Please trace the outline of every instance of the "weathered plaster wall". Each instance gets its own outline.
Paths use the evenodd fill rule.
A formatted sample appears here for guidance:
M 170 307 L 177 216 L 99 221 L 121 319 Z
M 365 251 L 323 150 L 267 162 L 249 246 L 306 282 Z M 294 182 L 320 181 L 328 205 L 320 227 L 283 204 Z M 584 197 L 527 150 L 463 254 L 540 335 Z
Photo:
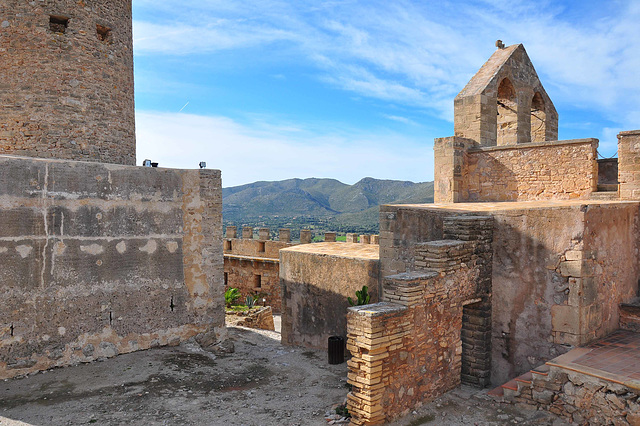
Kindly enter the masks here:
M 587 340 L 603 337 L 617 329 L 619 325 L 620 304 L 630 301 L 637 296 L 640 273 L 640 212 L 638 203 L 599 204 L 596 208 L 589 207 L 585 212 L 585 226 L 581 267 L 583 274 L 587 277 L 575 282 L 577 292 L 571 289 L 574 295 L 579 294 L 581 307 L 580 320 L 586 327 L 585 332 Z M 576 303 L 574 299 L 570 299 L 569 303 Z
M 378 246 L 352 243 L 318 243 L 309 245 L 301 245 L 280 251 L 280 274 L 282 290 L 282 340 L 283 344 L 326 349 L 328 337 L 333 335 L 346 336 L 346 317 L 348 305 L 347 297 L 355 298 L 355 292 L 365 285 L 369 287 L 372 303 L 378 300 L 379 272 L 379 263 Z
M 0 309 L 0 377 L 10 377 L 47 368 L 92 360 L 161 345 L 176 344 L 195 335 L 214 334 L 224 323 L 221 199 L 220 171 L 211 170 L 174 170 L 67 161 L 0 156 L 0 293 L 4 297 Z
M 0 111 L 0 153 L 37 157 L 82 160 L 133 165 L 136 161 L 131 0 L 96 0 L 89 2 L 70 0 L 51 0 L 32 2 L 13 0 L 3 0 L 0 5 L 0 89 L 2 104 Z M 51 15 L 68 20 L 67 28 L 61 33 L 63 26 L 51 26 Z M 109 29 L 109 35 L 102 41 L 98 33 L 98 26 Z
M 416 254 L 412 244 L 441 239 L 444 217 L 455 215 L 490 215 L 494 217 L 492 288 L 492 383 L 500 384 L 566 351 L 570 346 L 584 343 L 617 329 L 619 303 L 630 300 L 637 292 L 640 271 L 638 267 L 638 202 L 602 202 L 583 200 L 488 204 L 470 203 L 463 204 L 382 206 L 380 218 L 380 260 L 382 277 L 415 269 Z

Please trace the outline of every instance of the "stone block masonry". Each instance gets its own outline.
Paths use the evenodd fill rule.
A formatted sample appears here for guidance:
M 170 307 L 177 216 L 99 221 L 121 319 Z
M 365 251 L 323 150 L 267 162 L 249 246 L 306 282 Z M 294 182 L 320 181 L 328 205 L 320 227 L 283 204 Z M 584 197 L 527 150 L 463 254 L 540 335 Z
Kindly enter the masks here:
M 640 130 L 621 132 L 618 136 L 618 174 L 620 198 L 626 200 L 640 200 Z
M 433 205 L 382 206 L 380 214 L 380 262 L 383 276 L 416 270 L 420 243 L 445 239 L 465 240 L 462 231 L 454 235 L 446 223 L 449 217 L 487 215 L 494 217 L 491 269 L 491 383 L 499 385 L 567 351 L 570 346 L 583 344 L 612 332 L 618 328 L 621 303 L 628 302 L 637 295 L 640 267 L 636 251 L 639 247 L 638 230 L 640 219 L 637 202 L 577 200 L 487 204 L 479 203 L 464 203 Z M 473 304 L 464 307 L 480 317 L 468 323 L 482 327 L 483 313 Z
M 27 2 L 15 0 L 4 0 L 0 8 L 0 88 L 3 97 L 0 107 L 0 153 L 34 157 L 68 159 L 133 165 L 136 161 L 131 0 L 96 0 L 88 3 L 69 0 Z
M 475 201 L 487 202 L 500 201 L 508 201 L 588 199 L 597 188 L 598 171 L 597 154 L 598 139 L 587 139 L 533 143 L 495 147 L 479 147 L 467 139 L 455 137 L 437 139 L 434 144 L 435 168 L 434 198 L 436 202 L 449 203 Z
M 195 336 L 214 342 L 224 325 L 221 190 L 220 172 L 215 170 L 172 170 L 69 161 L 0 156 L 0 294 L 4 295 L 0 309 L 0 378 L 7 378 L 53 367 L 83 362 L 162 345 L 173 345 Z

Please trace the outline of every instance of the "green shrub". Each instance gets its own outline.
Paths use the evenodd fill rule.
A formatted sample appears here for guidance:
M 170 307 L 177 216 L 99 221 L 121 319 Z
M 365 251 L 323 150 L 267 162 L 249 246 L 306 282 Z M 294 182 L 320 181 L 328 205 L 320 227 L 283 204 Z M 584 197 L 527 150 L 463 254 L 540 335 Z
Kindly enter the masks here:
M 249 308 L 250 308 L 254 307 L 255 303 L 255 300 L 253 296 L 252 295 L 248 295 L 247 297 L 246 295 L 245 305 Z
M 369 304 L 370 299 L 370 295 L 368 293 L 368 286 L 364 285 L 361 290 L 357 291 L 356 290 L 357 303 L 353 301 L 352 297 L 348 297 L 348 301 L 351 306 L 358 306 L 365 305 Z
M 231 307 L 235 302 L 241 296 L 240 291 L 236 288 L 230 288 L 225 291 L 225 302 L 227 307 Z

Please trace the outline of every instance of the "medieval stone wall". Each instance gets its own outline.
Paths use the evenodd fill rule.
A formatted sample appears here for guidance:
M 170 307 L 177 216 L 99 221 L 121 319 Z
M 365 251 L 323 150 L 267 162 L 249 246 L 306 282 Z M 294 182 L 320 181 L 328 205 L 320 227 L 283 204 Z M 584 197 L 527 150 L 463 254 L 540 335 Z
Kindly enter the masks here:
M 322 349 L 327 349 L 327 338 L 333 335 L 346 336 L 346 316 L 349 305 L 347 297 L 356 299 L 355 292 L 367 284 L 372 302 L 378 301 L 379 293 L 379 258 L 377 245 L 334 242 L 336 243 L 318 243 L 293 247 L 280 251 L 280 273 L 282 293 L 282 343 L 288 345 L 303 346 Z
M 638 248 L 638 203 L 583 201 L 482 204 L 476 203 L 411 206 L 382 206 L 380 216 L 380 259 L 382 275 L 386 276 L 416 269 L 418 243 L 443 239 L 446 218 L 455 215 L 491 215 L 494 219 L 492 282 L 492 306 L 491 371 L 492 383 L 498 385 L 565 352 L 569 346 L 582 344 L 616 330 L 620 303 L 635 297 L 640 276 L 637 256 L 633 254 Z
M 131 0 L 99 0 L 86 3 L 73 0 L 50 0 L 33 2 L 6 0 L 0 4 L 0 153 L 36 157 L 69 159 L 133 165 L 135 161 L 135 130 Z
M 0 378 L 12 377 L 43 369 L 83 362 L 162 345 L 172 345 L 197 335 L 211 339 L 224 325 L 221 195 L 220 172 L 215 170 L 175 170 L 56 160 L 29 159 L 0 155 L 0 292 L 4 297 L 0 309 Z
M 640 200 L 640 163 L 638 158 L 640 158 L 640 130 L 621 132 L 618 136 L 618 176 L 620 198 L 626 200 Z
M 598 139 L 591 139 L 545 142 L 496 147 L 479 147 L 467 139 L 455 137 L 436 139 L 434 146 L 435 164 L 434 200 L 438 203 L 510 201 L 587 199 L 597 188 L 598 174 L 597 151 Z
M 469 241 L 443 240 L 420 244 L 419 261 L 425 269 L 384 277 L 383 303 L 349 308 L 347 347 L 352 355 L 349 365 L 349 382 L 353 389 L 348 395 L 348 408 L 354 425 L 377 424 L 387 422 L 456 387 L 461 383 L 463 360 L 463 341 L 462 337 L 463 305 L 480 301 L 478 290 L 482 281 L 482 260 L 475 252 L 476 243 Z
M 258 304 L 266 303 L 266 305 L 271 306 L 274 312 L 281 313 L 281 302 L 279 268 L 279 259 L 274 259 L 229 255 L 225 254 L 224 261 L 224 270 L 225 288 L 237 288 L 243 296 L 236 302 L 244 304 L 247 296 L 258 296 Z
M 241 292 L 242 296 L 238 302 L 243 304 L 247 295 L 259 296 L 259 304 L 263 304 L 262 299 L 266 299 L 264 303 L 272 307 L 273 311 L 277 313 L 281 312 L 281 298 L 279 268 L 279 253 L 280 249 L 297 245 L 289 241 L 290 231 L 286 229 L 280 229 L 280 241 L 271 240 L 269 229 L 261 228 L 259 232 L 259 239 L 254 239 L 253 227 L 243 227 L 243 238 L 237 238 L 237 228 L 233 226 L 228 226 L 224 242 L 224 274 L 225 288 L 236 288 Z
M 469 149 L 466 153 L 465 166 L 462 173 L 462 196 L 460 201 L 519 201 L 553 199 L 587 199 L 597 187 L 597 147 L 599 142 L 595 139 L 547 142 L 514 146 Z
M 545 373 L 539 373 L 533 372 L 530 386 L 518 384 L 519 395 L 515 398 L 517 402 L 542 410 L 546 410 L 563 417 L 575 424 L 603 425 L 607 424 L 634 425 L 640 424 L 640 390 L 609 380 L 557 367 L 552 365 Z

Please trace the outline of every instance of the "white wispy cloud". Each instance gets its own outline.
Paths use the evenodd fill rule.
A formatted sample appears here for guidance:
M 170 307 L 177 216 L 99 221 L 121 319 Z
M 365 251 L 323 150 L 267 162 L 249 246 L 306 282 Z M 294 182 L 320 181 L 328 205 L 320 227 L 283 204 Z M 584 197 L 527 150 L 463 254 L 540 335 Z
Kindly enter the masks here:
M 278 49 L 288 50 L 291 61 L 305 60 L 317 67 L 320 79 L 327 83 L 362 96 L 423 108 L 440 117 L 452 120 L 451 100 L 492 52 L 493 41 L 500 37 L 508 44 L 519 42 L 524 43 L 553 99 L 558 103 L 597 110 L 623 127 L 632 126 L 640 108 L 635 100 L 640 94 L 640 83 L 636 76 L 640 65 L 640 3 L 629 0 L 615 2 L 615 7 L 607 8 L 607 14 L 588 24 L 570 17 L 571 7 L 552 2 L 513 1 L 503 4 L 490 1 L 459 2 L 453 9 L 450 3 L 398 1 L 367 1 L 322 2 L 302 0 L 294 2 L 271 0 L 257 2 L 248 0 L 222 1 L 161 1 L 139 0 L 135 7 L 153 9 L 155 15 L 168 17 L 153 23 L 139 20 L 135 22 L 135 47 L 138 54 L 162 53 L 179 55 L 262 46 L 268 52 L 268 46 L 278 43 Z M 605 8 L 603 3 L 580 8 Z
M 285 122 L 282 126 L 263 126 L 259 123 L 244 125 L 228 118 L 176 113 L 165 113 L 144 111 L 136 113 L 137 135 L 137 157 L 139 162 L 146 158 L 159 162 L 161 167 L 184 168 L 196 168 L 200 161 L 206 161 L 209 168 L 221 169 L 223 173 L 223 185 L 227 187 L 262 180 L 267 176 L 274 180 L 287 179 L 293 177 L 332 177 L 347 183 L 354 183 L 364 177 L 371 176 L 378 178 L 424 181 L 432 180 L 433 161 L 432 138 L 426 136 L 424 140 L 416 140 L 392 133 L 352 131 L 343 129 L 339 132 L 322 132 L 299 129 L 292 133 Z M 403 172 L 398 173 L 397 165 L 402 165 Z

